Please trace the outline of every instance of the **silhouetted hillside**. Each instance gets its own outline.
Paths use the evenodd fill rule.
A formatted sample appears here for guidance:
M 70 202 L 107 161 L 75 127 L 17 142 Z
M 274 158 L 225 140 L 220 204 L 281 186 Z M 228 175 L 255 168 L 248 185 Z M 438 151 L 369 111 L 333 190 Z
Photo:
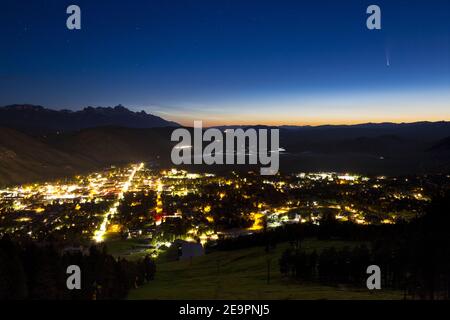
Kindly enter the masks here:
M 450 122 L 418 122 L 416 123 L 394 124 L 390 123 L 374 124 L 366 124 L 350 126 L 287 127 L 282 127 L 280 138 L 283 147 L 288 151 L 289 155 L 284 157 L 284 167 L 293 168 L 306 171 L 327 170 L 338 171 L 352 171 L 371 174 L 385 174 L 390 175 L 437 172 L 450 172 L 450 155 L 442 149 L 431 152 L 426 152 L 444 138 L 450 136 Z
M 53 148 L 47 144 L 27 135 L 14 130 L 0 127 L 0 185 L 12 184 L 73 175 L 81 171 L 90 170 L 96 167 L 96 163 L 86 157 L 81 156 L 77 154 L 69 154 Z
M 74 175 L 78 173 L 108 167 L 114 164 L 127 164 L 131 162 L 152 161 L 167 164 L 170 159 L 170 152 L 171 148 L 170 135 L 172 129 L 166 128 L 137 129 L 133 128 L 105 127 L 86 129 L 75 132 L 56 134 L 34 137 L 12 129 L 0 127 L 0 186 L 41 180 Z
M 284 172 L 299 171 L 330 171 L 393 175 L 423 173 L 450 173 L 450 154 L 448 150 L 450 131 L 450 123 L 444 122 L 433 123 L 364 125 L 352 126 L 292 127 L 280 127 L 280 146 L 287 150 L 280 157 L 280 170 Z M 131 128 L 108 126 L 57 133 L 48 133 L 31 136 L 12 129 L 0 128 L 0 185 L 27 182 L 55 177 L 72 175 L 78 172 L 92 170 L 112 165 L 133 162 L 149 161 L 165 166 L 172 166 L 170 159 L 171 148 L 176 143 L 169 141 L 173 127 L 155 128 Z M 193 165 L 184 167 L 194 171 L 211 171 L 248 170 L 250 166 L 203 166 Z
M 171 146 L 174 144 L 170 141 L 170 136 L 173 128 L 154 128 L 146 129 L 115 127 L 100 127 L 81 130 L 81 131 L 58 134 L 47 135 L 42 141 L 51 146 L 66 153 L 80 155 L 86 157 L 100 164 L 106 165 L 142 161 L 159 160 L 163 161 L 171 158 L 170 157 Z
M 441 140 L 430 148 L 429 150 L 432 151 L 436 152 L 437 151 L 450 151 L 450 136 Z

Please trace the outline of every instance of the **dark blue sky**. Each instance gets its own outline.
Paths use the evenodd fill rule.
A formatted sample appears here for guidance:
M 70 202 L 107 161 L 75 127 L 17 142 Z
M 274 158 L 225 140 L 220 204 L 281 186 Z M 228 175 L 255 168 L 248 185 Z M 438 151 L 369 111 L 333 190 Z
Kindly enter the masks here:
M 15 103 L 39 104 L 54 108 L 79 109 L 89 105 L 113 106 L 120 103 L 133 109 L 147 111 L 188 124 L 194 119 L 203 120 L 208 124 L 251 123 L 296 124 L 343 123 L 391 121 L 450 120 L 450 0 L 420 1 L 409 0 L 371 1 L 317 1 L 209 0 L 174 1 L 50 0 L 44 1 L 2 0 L 0 23 L 0 105 Z M 382 12 L 382 30 L 369 31 L 366 27 L 366 7 L 371 4 L 380 5 Z M 82 30 L 71 31 L 66 28 L 66 7 L 71 4 L 80 5 L 82 13 Z

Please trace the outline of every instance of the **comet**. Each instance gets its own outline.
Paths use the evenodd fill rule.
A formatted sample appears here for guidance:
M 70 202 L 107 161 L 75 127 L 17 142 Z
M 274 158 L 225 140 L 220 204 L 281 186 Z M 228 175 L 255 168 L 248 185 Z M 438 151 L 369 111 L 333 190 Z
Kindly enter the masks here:
M 386 66 L 389 67 L 390 65 L 390 59 L 388 49 L 386 49 L 385 52 L 386 62 Z

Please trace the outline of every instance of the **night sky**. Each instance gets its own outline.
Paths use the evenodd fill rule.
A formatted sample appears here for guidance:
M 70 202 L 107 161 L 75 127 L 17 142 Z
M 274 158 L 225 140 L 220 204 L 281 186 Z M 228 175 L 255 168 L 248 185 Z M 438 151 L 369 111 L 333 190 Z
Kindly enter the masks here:
M 193 120 L 203 120 L 207 125 L 230 124 L 336 124 L 392 121 L 398 122 L 450 120 L 450 0 L 332 1 L 313 0 L 307 1 L 219 0 L 163 1 L 62 0 L 44 1 L 2 0 L 0 10 L 0 105 L 19 103 L 39 104 L 52 108 L 77 110 L 89 106 L 113 106 L 121 104 L 137 111 L 144 110 L 168 119 L 191 125 Z M 82 29 L 74 31 L 66 29 L 66 7 L 74 3 L 81 7 Z M 371 4 L 380 5 L 382 13 L 382 30 L 366 29 L 366 7 Z

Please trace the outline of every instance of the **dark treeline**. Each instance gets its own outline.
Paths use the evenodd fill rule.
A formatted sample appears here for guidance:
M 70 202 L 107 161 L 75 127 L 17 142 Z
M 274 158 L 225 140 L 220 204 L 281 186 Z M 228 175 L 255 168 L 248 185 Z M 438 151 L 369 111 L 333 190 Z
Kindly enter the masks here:
M 333 247 L 324 249 L 319 254 L 317 251 L 307 252 L 301 249 L 301 245 L 286 250 L 282 255 L 279 261 L 280 272 L 284 275 L 307 281 L 320 281 L 329 284 L 338 284 L 346 283 L 360 286 L 367 277 L 365 272 L 367 267 L 372 264 L 372 254 L 366 245 L 357 246 L 351 249 L 347 247 L 338 250 Z
M 62 253 L 51 244 L 41 246 L 34 243 L 19 244 L 11 240 L 7 235 L 0 240 L 0 300 L 9 299 L 73 299 L 77 300 L 106 299 L 122 299 L 126 297 L 129 290 L 139 286 L 153 279 L 156 269 L 154 262 L 147 256 L 139 261 L 133 262 L 122 259 L 117 259 L 106 253 L 106 246 L 101 249 L 94 246 L 90 248 L 88 253 L 76 252 L 70 252 Z M 66 272 L 69 265 L 76 265 L 80 267 L 81 273 L 81 289 L 68 290 L 66 282 L 69 276 Z
M 382 239 L 374 239 L 370 248 L 363 245 L 355 247 L 338 249 L 334 248 L 329 248 L 319 252 L 307 252 L 301 248 L 301 241 L 294 244 L 284 252 L 279 262 L 281 273 L 304 281 L 318 281 L 330 284 L 350 284 L 362 287 L 367 278 L 366 269 L 370 264 L 380 266 L 382 278 L 382 287 L 403 290 L 405 298 L 420 299 L 450 299 L 450 237 L 448 230 L 450 219 L 450 198 L 446 197 L 434 200 L 429 206 L 425 215 L 410 223 L 399 234 Z
M 340 223 L 327 218 L 319 226 L 310 224 L 290 225 L 273 230 L 231 239 L 221 240 L 213 247 L 217 250 L 231 250 L 253 246 L 265 246 L 267 251 L 278 243 L 288 241 L 291 245 L 282 255 L 279 261 L 280 272 L 286 276 L 297 279 L 300 283 L 304 281 L 316 281 L 333 285 L 343 284 L 364 287 L 367 277 L 366 270 L 369 265 L 377 265 L 381 268 L 382 288 L 403 290 L 406 299 L 450 299 L 450 234 L 448 230 L 450 223 L 450 196 L 447 194 L 432 200 L 425 210 L 425 214 L 409 223 L 404 223 L 393 225 L 358 225 L 350 223 Z M 320 251 L 309 251 L 302 248 L 303 239 L 311 237 L 326 239 L 353 240 L 368 243 L 344 248 L 327 248 Z
M 213 244 L 208 247 L 209 250 L 233 250 L 247 248 L 257 246 L 265 246 L 274 247 L 277 243 L 284 242 L 288 242 L 295 243 L 301 241 L 305 238 L 316 238 L 320 240 L 330 240 L 335 239 L 353 241 L 371 241 L 375 239 L 384 239 L 395 238 L 398 234 L 403 233 L 407 227 L 406 223 L 379 225 L 360 225 L 350 222 L 340 222 L 330 217 L 322 221 L 319 226 L 311 223 L 295 224 L 289 224 L 274 229 L 233 238 L 222 239 Z

